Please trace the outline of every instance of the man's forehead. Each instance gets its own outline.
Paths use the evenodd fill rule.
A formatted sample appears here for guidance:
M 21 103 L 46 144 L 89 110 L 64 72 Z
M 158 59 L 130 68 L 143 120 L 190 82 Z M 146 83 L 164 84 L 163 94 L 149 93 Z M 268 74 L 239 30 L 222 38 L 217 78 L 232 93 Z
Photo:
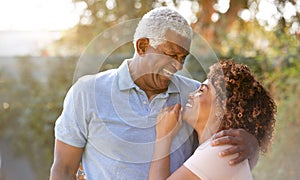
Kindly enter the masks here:
M 167 41 L 178 46 L 179 47 L 185 49 L 187 51 L 189 51 L 191 42 L 191 40 L 183 36 L 182 36 L 171 30 L 167 30 L 166 34 L 165 38 L 166 36 L 166 41 Z
M 188 55 L 189 53 L 189 49 L 186 49 L 186 47 L 184 47 L 180 44 L 176 44 L 173 42 L 171 42 L 167 41 L 167 46 L 168 44 L 167 48 L 168 50 L 174 52 L 174 53 L 178 53 Z

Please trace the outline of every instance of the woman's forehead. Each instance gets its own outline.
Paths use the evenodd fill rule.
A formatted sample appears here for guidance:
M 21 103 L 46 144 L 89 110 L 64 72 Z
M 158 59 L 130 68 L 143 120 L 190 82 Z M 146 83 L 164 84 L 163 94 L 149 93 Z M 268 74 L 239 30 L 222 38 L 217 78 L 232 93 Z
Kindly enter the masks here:
M 213 93 L 215 93 L 216 89 L 215 91 L 215 87 L 214 87 L 209 79 L 206 79 L 202 84 L 208 85 L 207 86 L 211 89 L 209 90 Z

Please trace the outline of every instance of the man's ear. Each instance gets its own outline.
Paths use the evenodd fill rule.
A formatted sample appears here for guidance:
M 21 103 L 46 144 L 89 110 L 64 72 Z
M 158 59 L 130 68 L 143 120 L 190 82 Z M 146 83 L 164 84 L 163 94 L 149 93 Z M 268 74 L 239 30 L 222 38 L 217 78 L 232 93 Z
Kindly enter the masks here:
M 149 39 L 147 38 L 141 38 L 137 40 L 136 43 L 136 47 L 137 53 L 141 56 L 143 56 L 149 47 L 150 46 L 149 41 Z

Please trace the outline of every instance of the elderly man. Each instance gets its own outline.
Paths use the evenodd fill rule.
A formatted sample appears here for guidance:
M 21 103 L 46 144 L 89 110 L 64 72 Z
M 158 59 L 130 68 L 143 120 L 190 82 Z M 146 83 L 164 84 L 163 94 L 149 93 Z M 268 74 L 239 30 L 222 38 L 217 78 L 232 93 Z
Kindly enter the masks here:
M 55 131 L 55 148 L 54 161 L 51 171 L 50 179 L 70 179 L 75 177 L 80 161 L 88 179 L 147 179 L 155 141 L 155 125 L 158 112 L 161 108 L 178 103 L 185 104 L 189 93 L 195 90 L 201 83 L 175 74 L 173 74 L 182 69 L 186 57 L 189 53 L 192 31 L 186 20 L 177 12 L 168 8 L 157 8 L 144 15 L 136 29 L 133 42 L 136 51 L 132 58 L 124 61 L 119 68 L 84 77 L 77 81 L 69 91 L 65 99 L 63 112 L 56 122 Z M 234 148 L 227 150 L 225 154 L 233 154 L 237 152 L 241 155 L 233 163 L 237 163 L 247 158 L 255 161 L 257 157 L 256 151 L 258 147 L 256 139 L 246 132 L 241 133 L 237 130 L 222 131 L 215 142 L 219 144 L 235 144 Z M 196 143 L 192 128 L 184 123 L 171 147 L 171 172 L 176 171 L 192 153 Z

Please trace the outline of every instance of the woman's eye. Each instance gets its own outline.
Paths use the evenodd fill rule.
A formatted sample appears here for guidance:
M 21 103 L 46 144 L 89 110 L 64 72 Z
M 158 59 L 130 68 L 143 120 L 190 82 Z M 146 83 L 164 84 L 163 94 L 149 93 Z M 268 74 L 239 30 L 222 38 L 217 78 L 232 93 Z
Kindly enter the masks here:
M 200 93 L 198 92 L 194 94 L 194 97 L 200 96 Z

